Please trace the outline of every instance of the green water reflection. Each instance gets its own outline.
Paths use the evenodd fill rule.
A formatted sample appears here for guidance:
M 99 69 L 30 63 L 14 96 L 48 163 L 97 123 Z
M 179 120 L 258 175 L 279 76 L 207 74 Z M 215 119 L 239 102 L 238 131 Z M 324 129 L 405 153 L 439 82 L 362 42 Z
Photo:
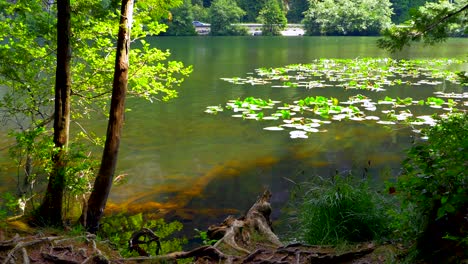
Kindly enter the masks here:
M 344 100 L 355 93 L 336 88 L 311 90 L 301 89 L 281 89 L 262 86 L 234 85 L 219 79 L 223 77 L 244 77 L 258 67 L 277 67 L 295 63 L 307 63 L 314 59 L 321 58 L 389 57 L 398 58 L 429 58 L 450 57 L 465 58 L 468 39 L 453 39 L 437 47 L 426 47 L 416 45 L 402 52 L 392 55 L 376 47 L 376 38 L 360 37 L 298 37 L 280 38 L 258 37 L 155 37 L 148 40 L 151 44 L 162 49 L 170 49 L 173 54 L 171 58 L 194 66 L 194 73 L 181 85 L 179 98 L 167 103 L 160 102 L 150 103 L 139 100 L 129 100 L 127 105 L 133 110 L 127 113 L 118 166 L 119 173 L 127 174 L 128 184 L 112 188 L 110 209 L 151 210 L 164 209 L 174 217 L 182 218 L 201 228 L 216 221 L 199 216 L 200 212 L 223 217 L 227 209 L 245 211 L 266 186 L 273 191 L 273 206 L 281 206 L 287 199 L 291 181 L 299 181 L 316 174 L 331 175 L 338 171 L 354 169 L 361 172 L 371 162 L 370 173 L 380 179 L 398 174 L 404 150 L 412 141 L 410 129 L 390 129 L 372 124 L 337 122 L 327 126 L 328 133 L 317 133 L 304 140 L 290 140 L 288 133 L 274 133 L 261 129 L 268 126 L 268 121 L 258 122 L 207 115 L 203 112 L 208 105 L 224 105 L 226 101 L 240 97 L 252 96 L 290 102 L 308 96 L 320 95 Z M 442 86 L 420 87 L 411 90 L 394 87 L 385 92 L 392 97 L 411 97 L 415 98 L 431 96 L 433 91 L 447 88 Z M 90 124 L 97 133 L 104 133 L 107 120 L 97 118 Z M 2 182 L 12 182 L 11 171 L 1 170 Z M 376 96 L 371 92 L 361 92 L 370 97 Z M 463 89 L 458 86 L 449 89 Z M 2 144 L 8 143 L 2 138 Z
M 452 40 L 440 47 L 428 47 L 416 46 L 394 56 L 375 47 L 375 38 L 219 38 L 152 38 L 151 43 L 161 48 L 170 48 L 174 58 L 195 66 L 193 74 L 181 87 L 179 98 L 169 104 L 163 103 L 150 104 L 138 101 L 128 102 L 133 111 L 128 114 L 119 167 L 129 175 L 129 184 L 113 189 L 113 202 L 127 202 L 125 207 L 144 208 L 136 204 L 145 204 L 148 211 L 157 208 L 180 209 L 176 214 L 183 218 L 191 218 L 195 213 L 208 209 L 218 210 L 229 209 L 245 210 L 264 187 L 274 190 L 273 205 L 280 205 L 286 200 L 291 182 L 284 178 L 299 181 L 315 174 L 330 175 L 338 171 L 354 169 L 360 171 L 371 161 L 370 171 L 377 178 L 387 178 L 398 173 L 404 149 L 409 146 L 412 139 L 409 129 L 396 130 L 369 124 L 359 124 L 343 121 L 327 126 L 328 133 L 315 134 L 306 140 L 292 140 L 287 133 L 272 133 L 261 129 L 268 126 L 268 121 L 258 122 L 206 115 L 203 111 L 207 105 L 222 105 L 229 99 L 251 96 L 291 102 L 307 96 L 319 95 L 344 99 L 355 93 L 334 88 L 313 90 L 272 88 L 267 86 L 240 86 L 221 81 L 222 77 L 244 77 L 258 67 L 276 67 L 294 63 L 307 63 L 313 59 L 326 57 L 341 58 L 372 57 L 414 58 L 464 57 L 463 48 L 468 44 L 467 40 Z M 434 90 L 448 89 L 442 86 L 420 87 L 410 90 L 396 87 L 385 92 L 392 97 L 428 97 Z M 137 198 L 128 200 L 136 193 L 145 193 Z M 363 93 L 369 97 L 376 96 L 371 92 Z

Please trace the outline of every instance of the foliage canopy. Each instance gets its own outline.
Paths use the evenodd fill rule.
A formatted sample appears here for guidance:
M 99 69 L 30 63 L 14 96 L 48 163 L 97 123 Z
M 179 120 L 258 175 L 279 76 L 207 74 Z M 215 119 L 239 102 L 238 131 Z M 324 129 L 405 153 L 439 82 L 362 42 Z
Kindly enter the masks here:
M 19 146 L 25 150 L 16 149 L 12 154 L 17 155 L 18 168 L 25 167 L 26 175 L 19 171 L 18 177 L 24 177 L 32 187 L 37 180 L 28 176 L 28 171 L 35 172 L 34 177 L 42 176 L 43 181 L 51 171 L 46 168 L 50 165 L 43 161 L 51 158 L 54 152 L 53 145 L 40 142 L 50 142 L 51 132 L 50 122 L 53 118 L 55 67 L 57 46 L 56 45 L 56 6 L 46 1 L 19 1 L 15 2 L 1 1 L 0 6 L 0 79 L 0 86 L 5 88 L 0 100 L 1 119 L 11 128 Z M 72 52 L 71 66 L 73 79 L 71 94 L 73 98 L 71 118 L 81 131 L 72 131 L 72 137 L 69 148 L 73 147 L 73 142 L 87 139 L 94 144 L 103 143 L 80 124 L 83 119 L 106 114 L 112 85 L 115 48 L 113 40 L 117 34 L 118 26 L 118 1 L 76 0 L 71 4 L 72 34 L 71 38 Z M 158 22 L 169 14 L 167 10 L 176 7 L 182 1 L 170 1 L 163 4 L 156 0 L 138 1 L 134 14 L 132 37 L 139 45 L 131 50 L 130 60 L 129 95 L 146 99 L 150 101 L 161 100 L 168 100 L 177 96 L 176 88 L 191 71 L 191 67 L 185 67 L 182 62 L 168 60 L 170 53 L 150 46 L 144 39 L 148 35 L 156 35 L 165 30 L 167 26 Z M 65 179 L 69 188 L 76 186 L 68 183 L 82 183 L 85 178 L 81 172 L 69 169 L 71 179 Z M 75 159 L 81 157 L 83 162 L 90 160 L 90 154 L 74 156 L 75 161 L 68 165 L 73 166 L 80 163 Z M 81 186 L 77 189 L 85 192 L 90 190 Z M 69 150 L 70 156 L 78 152 Z
M 313 0 L 309 0 L 309 8 L 305 14 L 304 23 L 306 34 L 311 35 L 378 35 L 381 30 L 387 27 L 391 24 L 391 17 L 392 11 L 390 1 L 386 0 L 361 0 L 357 1 L 345 0 L 340 0 L 336 1 L 330 0 L 319 1 Z
M 468 5 L 466 1 L 462 1 L 457 3 L 451 3 L 447 1 L 441 1 L 437 3 L 428 2 L 425 5 L 413 10 L 411 14 L 411 19 L 407 21 L 402 25 L 394 25 L 384 30 L 383 33 L 384 38 L 380 39 L 378 42 L 379 47 L 394 51 L 400 50 L 405 46 L 410 46 L 412 41 L 422 41 L 426 44 L 431 45 L 445 41 L 450 36 L 462 36 L 468 34 L 468 27 L 466 26 L 468 21 Z
M 235 0 L 216 0 L 212 2 L 210 9 L 211 35 L 217 36 L 236 35 L 247 35 L 247 30 L 236 25 L 233 25 L 233 23 L 239 23 L 241 18 L 245 13 L 236 3 Z
M 287 21 L 286 17 L 281 8 L 277 0 L 268 0 L 264 6 L 259 13 L 258 20 L 262 25 L 262 35 L 272 36 L 281 35 L 280 31 L 286 27 Z

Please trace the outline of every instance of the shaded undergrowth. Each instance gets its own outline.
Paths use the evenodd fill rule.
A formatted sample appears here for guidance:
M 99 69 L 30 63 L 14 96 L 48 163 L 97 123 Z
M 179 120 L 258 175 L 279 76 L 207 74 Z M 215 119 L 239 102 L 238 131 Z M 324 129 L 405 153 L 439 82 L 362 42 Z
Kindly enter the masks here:
M 402 245 L 406 252 L 402 261 L 413 263 L 420 261 L 427 263 L 465 263 L 468 257 L 468 178 L 466 170 L 468 163 L 468 114 L 459 113 L 438 121 L 436 126 L 422 130 L 422 136 L 407 152 L 407 158 L 402 165 L 403 170 L 395 182 L 390 184 L 384 193 L 384 188 L 372 188 L 368 179 L 359 178 L 350 174 L 342 175 L 338 174 L 330 178 L 314 177 L 308 182 L 296 185 L 290 209 L 292 222 L 291 229 L 296 240 L 316 245 L 339 245 L 366 241 L 387 242 Z

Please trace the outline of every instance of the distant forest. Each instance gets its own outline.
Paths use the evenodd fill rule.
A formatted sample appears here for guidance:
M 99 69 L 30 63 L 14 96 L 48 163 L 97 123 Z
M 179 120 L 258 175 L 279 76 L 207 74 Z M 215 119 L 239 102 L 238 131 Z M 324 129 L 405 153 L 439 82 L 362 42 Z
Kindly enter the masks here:
M 284 29 L 287 23 L 292 24 L 302 24 L 306 35 L 325 36 L 376 36 L 395 25 L 403 25 L 399 28 L 411 26 L 415 22 L 409 22 L 417 16 L 420 22 L 436 21 L 442 17 L 458 10 L 465 10 L 466 1 L 385 0 L 232 0 L 180 0 L 182 5 L 170 10 L 170 14 L 163 23 L 167 25 L 169 29 L 161 35 L 173 35 L 177 36 L 190 35 L 197 35 L 194 26 L 210 24 L 210 35 L 248 35 L 247 29 L 239 24 L 246 23 L 262 23 L 262 35 L 279 35 L 280 30 Z M 452 18 L 446 20 L 449 24 L 448 36 L 455 36 L 462 37 L 467 35 L 466 29 L 467 11 L 456 19 Z
M 410 18 L 410 11 L 412 8 L 416 8 L 423 5 L 427 2 L 436 2 L 438 1 L 415 0 L 386 0 L 381 2 L 387 2 L 391 3 L 391 7 L 393 10 L 393 14 L 391 17 L 393 23 L 397 24 L 402 23 Z M 304 12 L 309 9 L 309 2 L 324 2 L 326 1 L 308 0 L 283 0 L 285 1 L 278 0 L 286 11 L 287 13 L 287 18 L 289 23 L 301 23 L 302 19 L 304 19 Z M 241 19 L 241 22 L 255 22 L 261 8 L 265 5 L 268 0 L 235 0 L 238 6 L 243 9 L 246 13 Z M 191 0 L 192 5 L 205 8 L 209 8 L 214 0 Z M 347 2 L 345 1 L 333 1 L 337 4 L 341 2 Z M 371 5 L 373 1 L 361 1 L 363 2 L 369 2 Z M 361 2 L 359 1 L 353 1 L 356 2 Z

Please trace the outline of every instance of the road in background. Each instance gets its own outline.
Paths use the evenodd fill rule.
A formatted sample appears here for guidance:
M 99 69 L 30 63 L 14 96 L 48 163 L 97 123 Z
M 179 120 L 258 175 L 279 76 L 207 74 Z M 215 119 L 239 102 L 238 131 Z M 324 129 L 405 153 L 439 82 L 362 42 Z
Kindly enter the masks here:
M 285 30 L 281 31 L 282 35 L 285 36 L 303 36 L 304 32 L 303 25 L 299 24 L 288 24 Z M 259 36 L 261 35 L 261 30 L 262 24 L 258 24 L 251 23 L 247 24 L 237 24 L 248 28 L 249 32 L 250 35 Z M 199 35 L 208 35 L 210 31 L 210 26 L 208 25 L 206 26 L 195 26 L 196 30 Z

